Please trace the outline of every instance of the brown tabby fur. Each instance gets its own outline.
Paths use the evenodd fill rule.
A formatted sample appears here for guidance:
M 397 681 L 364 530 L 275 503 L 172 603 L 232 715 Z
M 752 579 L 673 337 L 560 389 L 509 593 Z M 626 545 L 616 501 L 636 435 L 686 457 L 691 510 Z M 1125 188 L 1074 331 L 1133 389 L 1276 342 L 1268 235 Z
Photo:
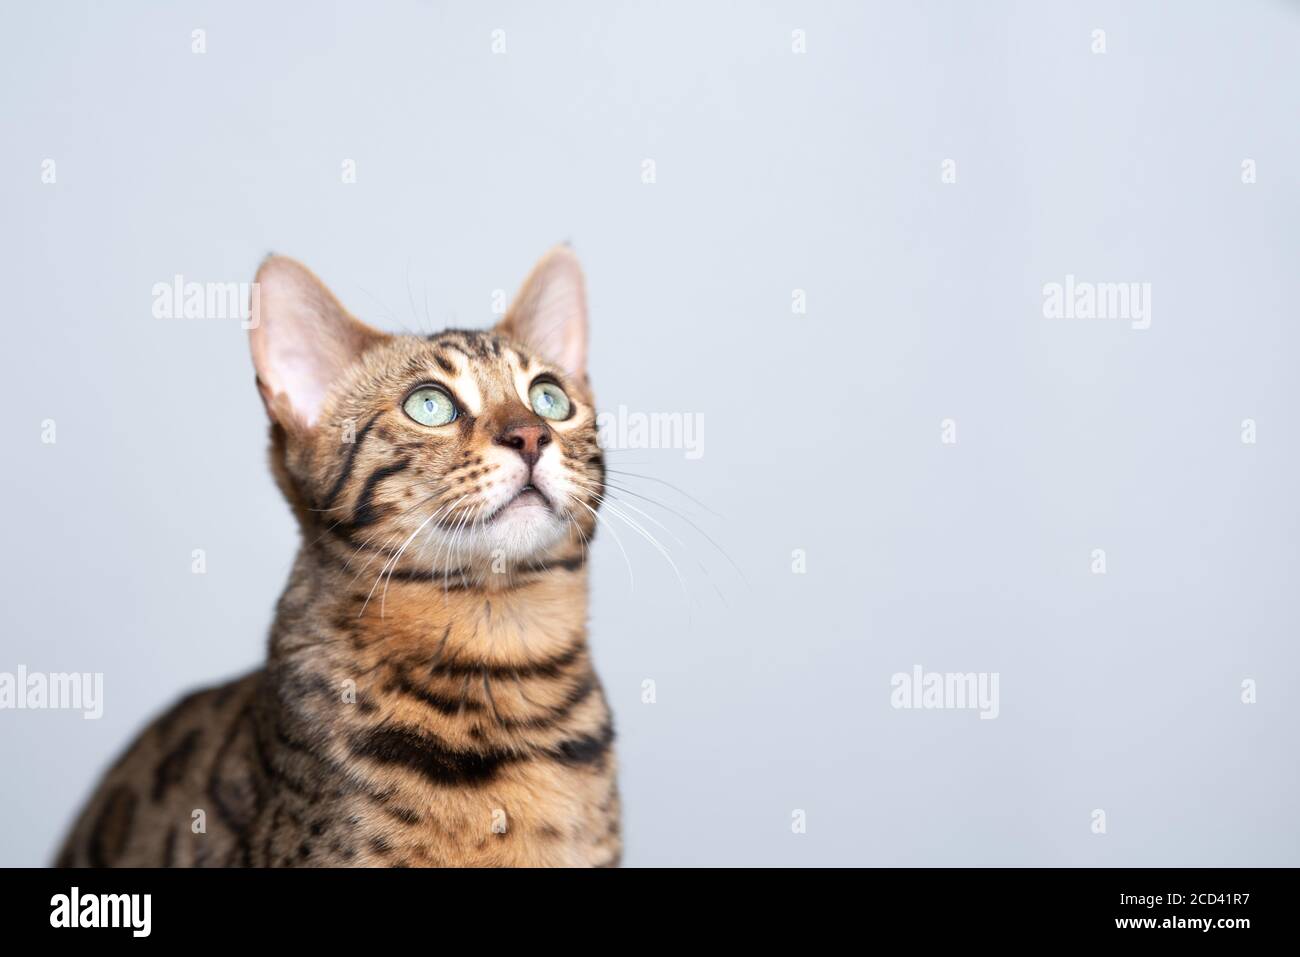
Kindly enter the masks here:
M 337 345 L 356 349 L 310 428 L 297 420 L 258 366 L 272 423 L 272 468 L 301 525 L 303 542 L 272 626 L 266 666 L 238 680 L 187 696 L 149 726 L 110 769 L 77 820 L 57 861 L 63 866 L 610 866 L 621 859 L 620 815 L 610 711 L 594 672 L 586 637 L 587 552 L 605 477 L 587 379 L 542 359 L 518 313 L 542 293 L 526 284 L 524 296 L 495 332 L 447 332 L 427 338 L 382 335 L 349 318 L 321 286 L 314 309 L 338 314 Z M 504 569 L 483 557 L 450 562 L 450 552 L 419 558 L 401 545 L 439 507 L 444 536 L 472 528 L 470 507 L 502 470 L 493 437 L 516 421 L 548 426 L 572 493 L 566 533 L 555 544 Z M 432 379 L 461 396 L 477 392 L 477 406 L 449 425 L 430 430 L 404 416 L 400 401 L 412 386 Z M 553 376 L 577 407 L 570 421 L 545 423 L 519 395 L 539 372 Z M 263 266 L 290 271 L 306 287 L 317 280 L 292 261 L 276 259 Z M 195 833 L 199 810 L 207 828 Z

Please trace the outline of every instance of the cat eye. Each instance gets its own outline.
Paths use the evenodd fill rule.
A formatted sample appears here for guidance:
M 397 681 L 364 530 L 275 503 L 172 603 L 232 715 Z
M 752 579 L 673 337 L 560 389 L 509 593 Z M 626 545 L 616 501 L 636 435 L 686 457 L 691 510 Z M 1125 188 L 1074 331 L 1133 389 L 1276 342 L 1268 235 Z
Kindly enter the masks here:
M 533 383 L 529 391 L 529 398 L 532 409 L 541 417 L 554 420 L 563 420 L 568 418 L 571 412 L 571 404 L 569 399 L 562 389 L 554 382 L 544 380 Z
M 446 425 L 457 418 L 457 408 L 449 395 L 440 388 L 429 386 L 423 386 L 413 391 L 403 404 L 403 409 L 409 417 L 418 423 L 427 426 L 437 426 Z

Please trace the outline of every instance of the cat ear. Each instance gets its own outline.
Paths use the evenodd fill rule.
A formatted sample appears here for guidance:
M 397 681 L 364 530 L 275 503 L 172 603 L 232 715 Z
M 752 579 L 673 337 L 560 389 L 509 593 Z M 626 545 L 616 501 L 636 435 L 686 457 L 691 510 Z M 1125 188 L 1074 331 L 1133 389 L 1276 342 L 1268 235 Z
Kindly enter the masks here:
M 310 270 L 291 258 L 273 255 L 264 261 L 258 271 L 254 287 L 254 308 L 249 338 L 260 392 L 271 417 L 287 428 L 314 426 L 320 415 L 327 393 L 347 368 L 363 351 L 386 336 L 352 317 L 325 286 Z
M 561 367 L 568 374 L 578 379 L 585 379 L 587 354 L 587 308 L 584 277 L 575 253 L 568 246 L 558 246 L 549 251 L 534 267 L 496 331 L 520 344 L 538 356 Z

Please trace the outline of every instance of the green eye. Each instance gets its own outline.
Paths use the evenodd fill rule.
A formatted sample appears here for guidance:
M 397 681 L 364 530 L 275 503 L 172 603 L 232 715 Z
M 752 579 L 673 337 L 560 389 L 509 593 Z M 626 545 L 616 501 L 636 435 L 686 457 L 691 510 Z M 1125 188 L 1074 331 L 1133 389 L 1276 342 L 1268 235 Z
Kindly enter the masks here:
M 563 420 L 569 417 L 571 409 L 571 403 L 564 391 L 555 383 L 547 381 L 542 381 L 534 384 L 529 391 L 529 397 L 532 408 L 536 413 L 544 418 L 555 420 Z
M 431 387 L 421 387 L 411 394 L 405 402 L 403 408 L 407 415 L 418 423 L 428 426 L 441 426 L 449 423 L 457 417 L 457 409 L 449 396 L 439 388 Z

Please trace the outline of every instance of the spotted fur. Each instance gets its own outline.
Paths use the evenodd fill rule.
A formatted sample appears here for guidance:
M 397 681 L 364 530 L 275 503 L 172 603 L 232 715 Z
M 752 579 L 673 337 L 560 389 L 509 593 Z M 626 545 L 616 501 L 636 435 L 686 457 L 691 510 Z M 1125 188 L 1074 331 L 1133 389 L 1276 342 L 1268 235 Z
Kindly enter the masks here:
M 265 329 L 253 333 L 260 388 L 272 418 L 271 467 L 302 528 L 302 545 L 274 619 L 265 667 L 233 682 L 187 696 L 148 727 L 104 778 L 72 829 L 58 863 L 79 866 L 610 866 L 621 859 L 620 815 L 610 710 L 596 675 L 587 638 L 587 555 L 603 490 L 604 469 L 585 369 L 585 300 L 575 260 L 564 249 L 544 258 L 504 322 L 493 331 L 449 331 L 427 337 L 382 335 L 350 318 L 306 269 L 277 256 L 260 273 Z M 402 412 L 402 401 L 413 386 L 434 382 L 453 395 L 463 414 L 448 426 L 423 427 Z M 330 381 L 322 397 L 313 397 L 274 351 L 305 328 Z M 528 388 L 540 375 L 560 385 L 574 406 L 569 420 L 548 422 L 529 407 Z M 500 506 L 522 480 L 521 457 L 546 504 Z M 501 438 L 522 428 L 542 442 L 536 463 Z M 569 348 L 548 344 L 555 325 Z

